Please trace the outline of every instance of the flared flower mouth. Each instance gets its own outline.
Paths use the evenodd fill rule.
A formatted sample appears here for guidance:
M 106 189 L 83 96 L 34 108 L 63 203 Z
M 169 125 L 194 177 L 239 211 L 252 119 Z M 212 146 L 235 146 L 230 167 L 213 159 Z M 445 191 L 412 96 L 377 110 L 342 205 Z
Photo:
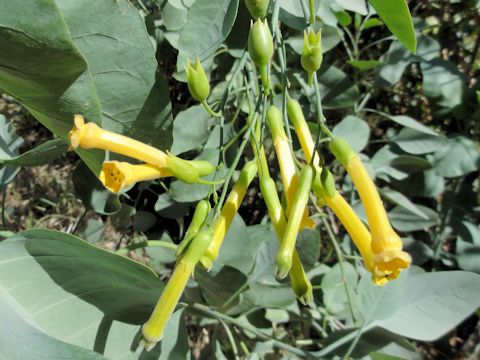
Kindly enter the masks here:
M 124 173 L 124 169 L 122 169 L 121 163 L 116 161 L 112 161 L 108 162 L 103 162 L 102 169 L 100 173 L 99 178 L 105 188 L 112 192 L 117 193 L 125 186 L 126 174 Z
M 82 115 L 77 114 L 75 115 L 74 116 L 74 126 L 70 132 L 68 133 L 68 137 L 70 141 L 71 148 L 75 149 L 76 148 L 80 145 L 80 143 L 82 136 L 85 124 L 85 123 L 84 119 Z
M 375 284 L 383 286 L 390 280 L 396 279 L 400 274 L 402 270 L 406 269 L 410 266 L 411 262 L 411 256 L 407 253 L 402 251 L 394 250 L 390 250 L 374 255 L 374 270 L 372 275 L 372 279 Z

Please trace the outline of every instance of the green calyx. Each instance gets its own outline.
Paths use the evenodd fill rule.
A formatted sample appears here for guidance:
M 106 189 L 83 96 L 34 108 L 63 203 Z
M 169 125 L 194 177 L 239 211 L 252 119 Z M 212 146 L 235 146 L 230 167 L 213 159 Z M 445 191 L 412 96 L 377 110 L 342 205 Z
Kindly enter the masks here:
M 266 20 L 263 22 L 259 19 L 251 26 L 248 39 L 248 50 L 251 57 L 254 63 L 259 67 L 264 66 L 269 64 L 274 52 L 273 39 Z
M 279 137 L 286 136 L 283 124 L 282 114 L 280 110 L 272 104 L 267 111 L 266 119 L 274 140 L 278 138 Z
M 245 4 L 252 18 L 256 19 L 259 18 L 265 18 L 265 17 L 267 13 L 270 1 L 271 0 L 245 0 Z
M 187 230 L 184 238 L 178 246 L 176 252 L 177 257 L 181 255 L 187 248 L 190 243 L 198 232 L 205 221 L 211 209 L 210 204 L 208 200 L 202 200 L 198 202 L 198 203 L 195 209 L 190 225 Z
M 182 253 L 181 259 L 188 262 L 193 265 L 195 265 L 199 262 L 206 251 L 212 240 L 212 232 L 209 228 L 207 229 L 203 229 L 198 232 L 191 242 L 191 243 L 183 254 Z
M 288 117 L 291 122 L 295 128 L 296 128 L 305 124 L 307 124 L 306 123 L 302 109 L 299 102 L 296 100 L 289 97 L 288 96 L 287 105 L 287 111 Z
M 210 185 L 220 183 L 224 181 L 222 180 L 218 182 L 213 182 L 200 179 L 201 173 L 197 168 L 204 170 L 208 170 L 209 166 L 208 166 L 206 161 L 198 161 L 194 162 L 182 159 L 173 155 L 169 153 L 167 159 L 167 169 L 171 172 L 173 176 L 189 184 L 197 183 Z
M 349 144 L 345 139 L 340 137 L 335 137 L 329 144 L 329 148 L 330 150 L 337 160 L 341 162 L 343 166 L 347 167 L 350 160 L 357 156 Z
M 266 20 L 262 22 L 259 18 L 255 23 L 253 23 L 250 29 L 248 40 L 248 49 L 251 59 L 259 69 L 261 79 L 265 96 L 268 95 L 270 91 L 270 87 L 269 70 L 270 62 L 274 52 L 273 39 Z
M 198 57 L 193 65 L 188 59 L 187 61 L 187 65 L 185 66 L 188 88 L 193 98 L 194 98 L 198 101 L 202 102 L 206 100 L 210 93 L 210 86 L 208 78 L 202 66 Z
M 191 163 L 198 173 L 200 177 L 207 176 L 211 174 L 215 169 L 215 166 L 208 161 L 202 160 L 190 160 L 189 163 Z
M 320 29 L 316 34 L 312 29 L 309 29 L 308 34 L 306 30 L 304 33 L 304 43 L 301 56 L 301 63 L 303 68 L 308 72 L 309 76 L 309 83 L 311 86 L 313 72 L 314 73 L 320 68 L 323 58 L 321 42 L 321 33 Z
M 320 179 L 322 186 L 323 189 L 326 195 L 331 198 L 335 195 L 335 190 L 336 192 L 335 185 L 335 181 L 333 176 L 329 170 L 325 167 L 323 167 L 321 172 Z

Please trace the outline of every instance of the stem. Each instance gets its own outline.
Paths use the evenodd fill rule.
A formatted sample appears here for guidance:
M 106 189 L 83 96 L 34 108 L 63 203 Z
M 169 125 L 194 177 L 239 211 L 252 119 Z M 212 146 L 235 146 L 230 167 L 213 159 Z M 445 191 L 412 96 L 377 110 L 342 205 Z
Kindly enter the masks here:
M 130 251 L 146 247 L 161 247 L 169 249 L 176 251 L 178 246 L 174 244 L 166 241 L 158 240 L 147 240 L 149 241 L 144 241 L 137 243 L 132 244 L 118 250 L 114 252 L 120 255 L 124 255 L 128 253 Z
M 368 324 L 373 316 L 373 315 L 377 310 L 377 306 L 379 301 L 381 297 L 381 293 L 383 292 L 385 288 L 382 288 L 381 292 L 377 297 L 368 315 L 358 330 L 356 335 L 353 341 L 350 345 L 347 351 L 343 357 L 342 356 L 342 360 L 346 360 L 349 359 L 351 354 L 355 348 L 361 336 L 364 331 L 366 324 Z
M 279 348 L 287 351 L 295 355 L 305 358 L 312 358 L 312 354 L 303 350 L 294 347 L 288 344 L 282 342 L 278 340 L 274 337 L 268 335 L 260 331 L 254 326 L 247 323 L 243 323 L 236 319 L 209 309 L 207 306 L 200 304 L 196 303 L 192 305 L 187 305 L 188 308 L 195 310 L 207 316 L 218 320 L 222 320 L 226 322 L 248 331 L 252 333 L 262 340 L 270 340 L 275 346 Z
M 310 18 L 310 25 L 312 26 L 315 22 L 315 13 L 314 0 L 309 0 L 309 4 Z
M 217 118 L 222 116 L 222 112 L 221 111 L 217 112 L 213 111 L 213 109 L 211 108 L 206 100 L 205 100 L 201 102 L 207 112 L 208 113 L 213 117 L 217 117 Z
M 254 117 L 249 125 L 249 126 L 243 137 L 243 140 L 239 147 L 236 155 L 226 175 L 221 195 L 218 202 L 215 207 L 214 215 L 214 219 L 217 219 L 219 215 L 227 194 L 228 188 L 229 183 L 234 172 L 238 164 L 244 149 L 250 137 L 250 134 L 256 122 L 256 112 L 250 115 Z
M 235 360 L 240 360 L 239 354 L 238 353 L 238 349 L 234 340 L 233 335 L 226 323 L 222 320 L 219 320 L 219 321 L 223 327 L 227 335 L 229 341 L 232 348 L 232 350 Z
M 6 230 L 7 230 L 7 225 L 5 212 L 6 196 L 7 185 L 5 185 L 3 190 L 2 205 L 2 221 L 3 229 Z

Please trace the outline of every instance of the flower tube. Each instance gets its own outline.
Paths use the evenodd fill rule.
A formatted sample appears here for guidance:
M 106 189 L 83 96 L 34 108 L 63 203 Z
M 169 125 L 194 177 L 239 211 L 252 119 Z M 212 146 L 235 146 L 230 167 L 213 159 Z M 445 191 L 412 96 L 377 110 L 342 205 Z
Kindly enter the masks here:
M 252 135 L 252 148 L 257 161 L 260 190 L 266 205 L 269 217 L 275 230 L 277 240 L 281 243 L 286 226 L 287 220 L 276 189 L 275 182 L 269 175 L 268 165 L 263 147 L 257 148 L 254 137 L 258 137 L 260 135 Z M 305 272 L 300 258 L 296 249 L 293 250 L 292 265 L 289 273 L 291 285 L 294 292 L 301 303 L 305 305 L 310 304 L 313 300 L 313 293 L 312 286 Z
M 312 189 L 318 198 L 322 201 L 332 210 L 343 225 L 358 249 L 364 261 L 365 268 L 369 271 L 373 273 L 373 254 L 370 247 L 371 243 L 371 237 L 370 233 L 348 203 L 337 190 L 333 188 L 333 196 L 329 196 L 327 191 L 322 186 L 319 176 L 316 176 Z M 294 126 L 296 133 L 307 161 L 311 162 L 314 156 L 313 164 L 318 174 L 323 173 L 319 163 L 319 155 L 314 152 L 315 145 L 310 131 L 304 117 L 299 102 L 290 98 L 287 103 L 287 110 L 290 120 Z
M 294 161 L 289 144 L 289 142 L 284 129 L 282 115 L 279 109 L 272 105 L 267 112 L 267 123 L 271 132 L 278 161 L 287 203 L 287 219 L 289 216 L 291 203 L 292 203 L 298 181 L 298 177 Z M 308 209 L 305 209 L 302 219 L 301 228 L 313 228 L 317 225 L 314 220 L 308 217 Z
M 166 167 L 168 155 L 162 151 L 132 138 L 109 131 L 103 129 L 93 122 L 85 123 L 84 119 L 82 115 L 75 115 L 74 120 L 75 127 L 69 132 L 68 136 L 70 140 L 72 148 L 80 147 L 84 149 L 99 149 L 106 150 L 134 158 L 159 167 Z
M 221 210 L 220 215 L 213 225 L 212 229 L 213 233 L 212 240 L 201 261 L 205 268 L 211 269 L 213 262 L 218 257 L 220 248 L 236 213 L 237 213 L 250 184 L 257 172 L 257 165 L 255 161 L 250 161 L 245 164 L 238 180 L 233 187 Z
M 171 172 L 164 168 L 159 168 L 153 165 L 147 164 L 139 164 L 135 165 L 127 162 L 111 161 L 107 161 L 102 164 L 102 169 L 100 173 L 99 178 L 103 185 L 111 192 L 118 193 L 121 189 L 132 185 L 138 182 L 152 180 L 164 177 L 172 176 Z
M 182 253 L 177 262 L 171 277 L 164 289 L 148 321 L 142 327 L 142 333 L 145 348 L 149 351 L 162 339 L 165 327 L 179 300 L 196 265 L 208 247 L 212 237 L 212 232 L 208 229 L 199 231 L 186 250 Z
M 357 190 L 365 209 L 371 232 L 371 249 L 373 253 L 373 265 L 374 267 L 373 278 L 375 282 L 381 285 L 385 283 L 389 280 L 396 279 L 402 270 L 408 268 L 411 262 L 411 258 L 409 254 L 402 251 L 403 244 L 401 239 L 392 228 L 382 202 L 375 185 L 358 155 L 353 151 L 347 141 L 342 138 L 336 138 L 330 142 L 330 149 L 334 155 L 345 167 L 353 182 Z

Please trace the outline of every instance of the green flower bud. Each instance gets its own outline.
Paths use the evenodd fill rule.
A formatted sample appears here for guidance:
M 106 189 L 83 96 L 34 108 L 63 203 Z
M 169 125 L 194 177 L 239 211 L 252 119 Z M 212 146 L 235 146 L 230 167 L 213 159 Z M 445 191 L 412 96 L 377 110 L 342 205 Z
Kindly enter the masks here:
M 265 18 L 266 15 L 268 10 L 270 0 L 245 0 L 245 3 L 252 18 L 256 19 L 259 18 Z
M 308 73 L 308 79 L 309 85 L 312 85 L 313 73 L 317 71 L 320 67 L 323 59 L 321 43 L 321 33 L 320 29 L 317 33 L 310 29 L 307 34 L 307 31 L 304 32 L 304 43 L 302 52 L 301 57 L 301 62 L 302 66 Z
M 335 181 L 332 174 L 331 173 L 326 167 L 323 167 L 321 173 L 320 178 L 323 189 L 328 197 L 333 198 L 335 194 L 336 189 L 335 188 Z
M 187 65 L 185 66 L 188 88 L 193 98 L 194 98 L 198 101 L 202 102 L 206 100 L 210 93 L 210 85 L 206 74 L 202 66 L 198 57 L 197 56 L 196 62 L 192 65 L 191 61 L 187 59 Z
M 248 44 L 248 50 L 251 57 L 256 66 L 259 68 L 261 78 L 265 93 L 268 94 L 270 87 L 269 76 L 268 74 L 270 61 L 273 55 L 274 50 L 273 39 L 266 20 L 263 22 L 259 19 L 254 23 L 252 25 L 249 33 Z

